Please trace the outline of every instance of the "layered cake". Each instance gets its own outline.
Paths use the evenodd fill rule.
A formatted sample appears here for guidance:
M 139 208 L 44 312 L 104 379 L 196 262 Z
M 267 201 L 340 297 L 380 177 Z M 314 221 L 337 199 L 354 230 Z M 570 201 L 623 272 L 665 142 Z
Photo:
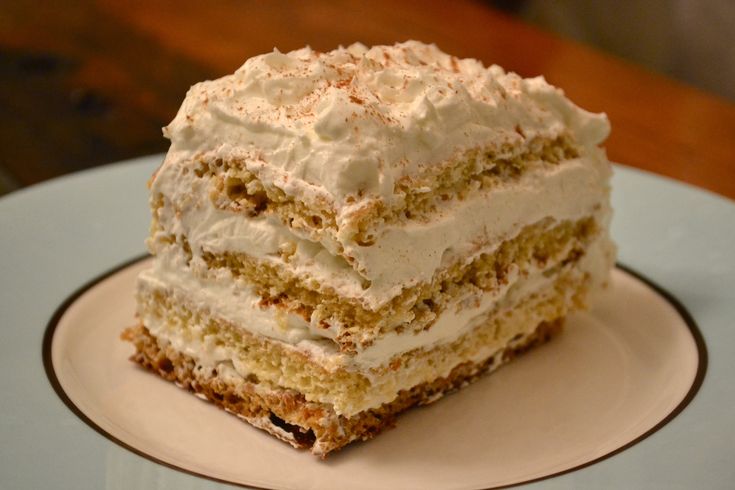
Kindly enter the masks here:
M 366 440 L 394 423 L 397 414 L 413 406 L 434 402 L 556 334 L 569 313 L 584 306 L 589 292 L 605 283 L 615 254 L 608 234 L 610 165 L 600 144 L 610 131 L 606 116 L 582 111 L 542 78 L 524 79 L 501 68 L 447 55 L 432 45 L 408 42 L 370 48 L 357 44 L 325 53 L 306 48 L 284 54 L 277 51 L 250 59 L 232 75 L 192 86 L 173 122 L 163 130 L 171 142 L 170 150 L 151 182 L 152 227 L 148 245 L 154 257 L 151 268 L 140 275 L 137 287 L 138 325 L 124 334 L 137 348 L 133 360 L 284 441 L 322 456 L 356 440 Z

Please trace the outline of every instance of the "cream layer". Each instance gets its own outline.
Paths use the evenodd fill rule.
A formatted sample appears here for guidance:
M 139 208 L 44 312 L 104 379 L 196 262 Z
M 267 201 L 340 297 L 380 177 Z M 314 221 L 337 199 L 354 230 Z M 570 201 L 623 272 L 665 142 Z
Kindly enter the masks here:
M 275 52 L 253 57 L 231 75 L 192 86 L 174 120 L 163 131 L 171 141 L 171 153 L 164 166 L 179 159 L 192 160 L 200 156 L 240 160 L 267 185 L 273 185 L 309 204 L 318 199 L 332 202 L 339 216 L 348 215 L 351 203 L 359 206 L 359 196 L 377 197 L 389 203 L 394 197 L 394 185 L 400 178 L 419 174 L 426 166 L 437 165 L 455 157 L 457 150 L 479 148 L 522 147 L 539 138 L 552 140 L 561 134 L 571 133 L 580 145 L 594 147 L 605 139 L 610 130 L 605 114 L 592 114 L 576 106 L 541 77 L 524 79 L 495 65 L 487 67 L 475 59 L 459 59 L 442 52 L 437 46 L 411 41 L 390 46 L 367 47 L 359 44 L 322 53 L 306 48 L 288 53 Z
M 478 320 L 497 307 L 500 302 L 511 303 L 547 286 L 555 277 L 546 277 L 545 272 L 556 264 L 550 262 L 545 269 L 537 269 L 521 275 L 517 270 L 511 273 L 506 284 L 489 293 L 466 295 L 447 307 L 430 327 L 417 333 L 406 331 L 402 333 L 390 332 L 380 337 L 370 346 L 351 355 L 339 352 L 337 345 L 329 339 L 330 330 L 314 326 L 302 317 L 277 307 L 260 305 L 260 297 L 239 281 L 234 280 L 226 270 L 218 271 L 215 277 L 208 279 L 197 277 L 180 262 L 184 259 L 172 251 L 157 257 L 152 268 L 143 272 L 138 279 L 139 294 L 149 294 L 157 289 L 174 295 L 174 300 L 194 309 L 209 311 L 212 315 L 253 334 L 279 341 L 306 354 L 329 370 L 345 368 L 362 372 L 385 365 L 395 356 L 420 348 L 428 348 L 453 341 L 474 327 Z M 604 233 L 591 245 L 579 263 L 579 270 L 590 275 L 594 284 L 604 282 L 614 259 L 613 246 Z M 139 313 L 144 323 L 155 335 L 161 331 L 155 327 L 162 322 L 143 308 Z M 187 353 L 197 358 L 217 355 L 200 346 Z
M 518 280 L 500 299 L 490 294 L 473 304 L 447 310 L 437 325 L 426 333 L 404 335 L 398 334 L 385 340 L 381 347 L 353 356 L 338 352 L 329 340 L 304 339 L 281 345 L 286 349 L 306 353 L 312 361 L 330 370 L 345 368 L 361 374 L 370 380 L 368 388 L 360 390 L 311 390 L 310 384 L 302 385 L 298 376 L 261 366 L 258 358 L 241 351 L 235 346 L 224 345 L 213 335 L 204 335 L 206 324 L 187 324 L 185 328 L 169 325 L 166 319 L 142 310 L 141 320 L 154 336 L 195 359 L 201 367 L 229 373 L 230 380 L 247 379 L 252 373 L 264 383 L 295 389 L 303 393 L 307 400 L 332 404 L 338 414 L 349 416 L 393 400 L 401 390 L 448 375 L 454 367 L 463 362 L 482 362 L 510 344 L 513 337 L 528 335 L 540 321 L 544 320 L 543 313 L 532 308 L 519 311 L 516 305 L 532 296 L 537 303 L 558 294 L 553 287 L 557 274 L 548 277 L 541 271 Z M 495 341 L 473 347 L 462 356 L 442 356 L 422 361 L 420 357 L 410 359 L 397 377 L 393 371 L 382 372 L 376 368 L 388 366 L 396 349 L 413 349 L 417 341 L 426 352 L 471 334 L 473 329 L 487 322 L 490 317 L 496 315 L 506 318 L 515 316 L 523 320 L 511 322 Z M 565 266 L 559 273 L 572 274 L 576 281 L 585 281 L 592 288 L 605 280 L 612 256 L 609 241 L 600 239 L 584 258 L 576 263 Z M 160 287 L 162 283 L 154 281 L 148 282 L 143 274 L 141 291 L 144 295 L 147 287 Z M 572 308 L 573 287 L 565 298 L 566 308 Z M 186 296 L 180 293 L 173 301 L 186 301 Z M 216 305 L 206 305 L 215 314 Z
M 610 167 L 601 150 L 593 150 L 589 157 L 565 161 L 556 167 L 539 169 L 523 175 L 517 182 L 507 183 L 464 200 L 452 200 L 440 208 L 430 221 L 392 224 L 381 229 L 373 246 L 365 247 L 347 243 L 344 252 L 355 258 L 354 267 L 335 251 L 335 244 L 328 241 L 314 242 L 300 236 L 273 216 L 248 217 L 241 214 L 216 208 L 209 199 L 208 182 L 195 177 L 185 164 L 164 166 L 157 177 L 156 191 L 166 197 L 157 217 L 163 229 L 161 233 L 186 237 L 193 253 L 192 268 L 203 270 L 207 267 L 201 257 L 203 253 L 239 252 L 287 268 L 305 281 L 317 280 L 322 287 L 331 289 L 342 296 L 359 300 L 366 309 L 376 310 L 408 288 L 430 280 L 438 270 L 459 261 L 470 262 L 480 254 L 491 252 L 502 242 L 515 236 L 525 226 L 547 217 L 563 220 L 575 220 L 607 208 Z M 286 265 L 280 253 L 285 248 L 295 251 Z M 156 254 L 159 246 L 154 235 L 148 243 Z

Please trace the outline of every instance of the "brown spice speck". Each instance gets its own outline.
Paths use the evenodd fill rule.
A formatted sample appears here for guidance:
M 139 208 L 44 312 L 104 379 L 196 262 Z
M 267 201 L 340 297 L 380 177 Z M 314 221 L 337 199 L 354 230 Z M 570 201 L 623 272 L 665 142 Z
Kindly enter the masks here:
M 453 56 L 450 59 L 453 72 L 457 73 L 459 72 L 459 68 L 457 58 Z
M 340 88 L 344 88 L 350 85 L 351 81 L 352 81 L 352 77 L 348 78 L 343 78 L 339 80 L 337 80 L 334 84 L 335 87 Z

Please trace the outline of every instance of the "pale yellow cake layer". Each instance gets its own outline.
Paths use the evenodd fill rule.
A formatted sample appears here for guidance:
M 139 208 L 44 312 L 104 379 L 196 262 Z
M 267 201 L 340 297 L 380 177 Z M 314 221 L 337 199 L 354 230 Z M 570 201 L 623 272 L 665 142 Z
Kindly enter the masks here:
M 476 362 L 509 345 L 516 336 L 522 335 L 540 323 L 562 317 L 582 304 L 588 285 L 588 275 L 572 267 L 563 270 L 549 286 L 513 304 L 501 303 L 482 319 L 477 319 L 478 325 L 453 341 L 396 355 L 378 367 L 365 370 L 354 365 L 349 354 L 339 352 L 326 340 L 321 344 L 314 343 L 306 349 L 249 333 L 246 325 L 232 325 L 203 310 L 191 309 L 185 298 L 169 291 L 148 292 L 138 298 L 143 325 L 161 341 L 170 342 L 173 347 L 196 358 L 204 369 L 229 369 L 232 376 L 257 379 L 262 386 L 270 385 L 296 390 L 308 400 L 332 405 L 337 414 L 349 416 L 369 408 L 391 401 L 399 391 L 446 375 L 458 364 L 469 361 Z
M 421 331 L 429 328 L 446 309 L 460 298 L 473 294 L 491 293 L 502 289 L 515 273 L 519 276 L 566 261 L 573 261 L 583 254 L 588 244 L 598 236 L 601 227 L 592 216 L 575 221 L 554 222 L 548 219 L 527 227 L 517 236 L 503 243 L 494 252 L 482 254 L 467 264 L 459 262 L 437 273 L 433 280 L 405 290 L 390 302 L 377 310 L 370 310 L 357 300 L 338 295 L 333 289 L 313 278 L 304 278 L 294 275 L 288 267 L 288 256 L 281 265 L 256 259 L 245 254 L 227 253 L 222 254 L 204 253 L 203 258 L 209 268 L 199 272 L 201 278 L 215 277 L 219 270 L 226 269 L 235 280 L 243 283 L 261 297 L 264 305 L 276 305 L 301 316 L 307 321 L 335 331 L 334 339 L 346 353 L 370 346 L 374 340 L 389 331 Z M 186 240 L 182 240 L 180 246 L 184 254 L 188 254 Z
M 392 203 L 376 198 L 368 200 L 353 213 L 337 222 L 333 204 L 325 200 L 305 203 L 272 184 L 265 184 L 238 159 L 195 160 L 188 164 L 195 176 L 207 182 L 208 196 L 218 209 L 241 213 L 250 218 L 269 213 L 279 216 L 283 223 L 319 241 L 325 233 L 336 238 L 338 234 L 364 246 L 372 245 L 375 230 L 390 223 L 430 220 L 438 205 L 450 199 L 464 199 L 478 192 L 486 192 L 496 185 L 517 180 L 523 173 L 542 167 L 562 164 L 564 160 L 577 158 L 583 150 L 575 143 L 570 135 L 564 135 L 552 140 L 534 139 L 524 147 L 502 146 L 497 148 L 475 149 L 463 153 L 460 157 L 438 165 L 426 166 L 421 173 L 411 177 L 406 177 L 396 182 Z M 164 196 L 154 194 L 152 201 L 154 219 Z
M 336 414 L 331 405 L 306 400 L 303 395 L 294 390 L 262 385 L 253 377 L 244 379 L 231 376 L 227 369 L 201 369 L 193 357 L 156 338 L 143 325 L 129 329 L 122 336 L 135 345 L 136 351 L 132 359 L 165 379 L 199 395 L 227 411 L 297 448 L 304 448 L 323 458 L 355 440 L 367 440 L 395 424 L 396 417 L 402 412 L 414 406 L 430 404 L 478 379 L 483 375 L 496 369 L 516 356 L 537 345 L 542 344 L 561 331 L 564 318 L 539 323 L 530 333 L 522 335 L 509 346 L 478 362 L 468 362 L 458 365 L 446 376 L 401 391 L 392 401 L 348 417 Z

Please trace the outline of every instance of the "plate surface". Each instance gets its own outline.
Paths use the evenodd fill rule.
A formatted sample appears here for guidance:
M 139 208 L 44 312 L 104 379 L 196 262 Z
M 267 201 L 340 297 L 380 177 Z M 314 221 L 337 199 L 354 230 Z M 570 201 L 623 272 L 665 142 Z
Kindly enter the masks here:
M 396 489 L 489 488 L 538 479 L 593 462 L 636 442 L 664 425 L 693 397 L 704 374 L 705 356 L 697 334 L 672 304 L 645 283 L 616 268 L 611 288 L 598 296 L 591 311 L 571 316 L 564 334 L 473 385 L 431 406 L 403 414 L 396 428 L 367 443 L 354 445 L 322 462 L 303 450 L 299 452 L 128 362 L 133 347 L 119 339 L 121 330 L 132 322 L 135 306 L 132 296 L 136 275 L 150 263 L 146 260 L 127 267 L 83 290 L 50 324 L 44 351 L 50 376 L 60 395 L 98 431 L 151 459 L 218 480 L 269 488 L 360 489 Z
M 156 156 L 80 173 L 19 191 L 0 199 L 0 377 L 0 441 L 0 488 L 147 489 L 221 489 L 223 484 L 171 469 L 134 454 L 91 429 L 60 400 L 45 375 L 41 353 L 44 330 L 59 305 L 81 286 L 115 266 L 142 254 L 148 225 L 146 180 L 162 157 Z M 735 419 L 732 408 L 735 403 L 735 249 L 735 204 L 713 194 L 618 165 L 613 182 L 613 234 L 620 248 L 620 261 L 647 276 L 681 301 L 699 325 L 708 349 L 707 375 L 696 397 L 669 423 L 637 444 L 595 464 L 562 475 L 529 484 L 528 488 L 730 488 L 735 480 Z M 382 445 L 411 443 L 399 435 L 448 410 L 488 387 L 493 389 L 516 375 L 512 364 L 462 393 L 402 418 L 398 427 L 370 443 L 346 451 L 325 466 L 330 473 L 353 463 L 354 456 Z M 324 465 L 310 465 L 318 470 L 297 472 L 289 465 L 302 456 L 285 446 L 273 446 L 284 455 L 276 471 L 302 489 L 324 482 Z M 449 464 L 457 464 L 456 454 L 437 444 L 431 459 L 412 461 L 415 467 L 447 469 Z M 210 416 L 267 444 L 277 444 L 216 410 Z M 553 343 L 517 360 L 518 374 L 556 348 Z M 432 429 L 440 440 L 450 441 L 451 430 L 467 430 L 465 420 L 454 420 Z M 397 463 L 384 457 L 374 460 L 370 479 Z M 185 431 L 167 433 L 172 447 L 180 449 L 188 436 Z M 111 311 L 100 314 L 100 328 L 117 323 Z M 473 475 L 462 476 L 453 486 L 471 489 Z M 196 411 L 213 411 L 207 404 L 186 402 Z M 559 346 L 573 338 L 574 325 L 559 340 Z M 170 386 L 172 397 L 191 398 L 185 392 Z M 139 373 L 145 383 L 160 384 L 156 378 Z M 510 451 L 535 450 L 532 443 L 526 448 L 505 446 Z M 121 293 L 115 303 L 129 301 L 128 293 Z M 620 355 L 617 347 L 604 352 L 612 357 Z M 574 416 L 584 415 L 583 406 L 577 404 Z M 501 441 L 493 451 L 503 454 Z M 272 456 L 262 453 L 254 463 Z M 126 347 L 113 339 L 114 349 Z M 373 480 L 359 480 L 365 487 Z M 115 387 L 124 391 L 131 387 L 122 385 Z M 127 400 L 132 406 L 143 401 Z M 557 451 L 557 444 L 545 451 Z

